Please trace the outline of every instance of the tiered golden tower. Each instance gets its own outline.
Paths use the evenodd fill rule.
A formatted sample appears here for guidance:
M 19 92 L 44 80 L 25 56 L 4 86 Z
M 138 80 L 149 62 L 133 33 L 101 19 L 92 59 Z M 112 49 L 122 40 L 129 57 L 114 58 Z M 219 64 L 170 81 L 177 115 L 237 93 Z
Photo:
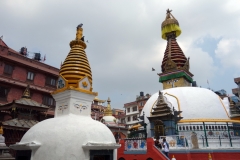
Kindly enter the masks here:
M 166 89 L 176 87 L 191 86 L 193 74 L 189 71 L 190 66 L 189 63 L 189 58 L 187 59 L 178 44 L 176 40 L 176 36 L 177 37 L 181 34 L 181 30 L 178 22 L 175 18 L 171 13 L 171 10 L 167 10 L 166 18 L 163 22 L 161 27 L 162 31 L 162 38 L 166 40 L 167 40 L 167 45 L 161 67 L 162 69 L 162 73 L 158 74 L 160 78 L 159 77 L 159 82 L 163 83 L 163 89 Z
M 82 24 L 81 24 L 77 26 L 77 31 L 75 40 L 71 40 L 70 45 L 71 49 L 67 57 L 62 65 L 60 70 L 57 88 L 57 90 L 52 94 L 56 93 L 61 92 L 67 89 L 72 89 L 91 94 L 97 95 L 97 93 L 93 92 L 92 91 L 92 74 L 85 50 L 87 46 L 84 40 Z

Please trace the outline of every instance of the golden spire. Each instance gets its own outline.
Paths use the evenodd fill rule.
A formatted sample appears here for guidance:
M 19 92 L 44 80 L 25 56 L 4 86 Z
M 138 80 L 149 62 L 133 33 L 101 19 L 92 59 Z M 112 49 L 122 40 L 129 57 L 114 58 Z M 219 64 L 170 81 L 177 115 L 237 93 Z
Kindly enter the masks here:
M 79 80 L 83 79 L 84 77 L 88 77 L 90 84 L 92 87 L 92 75 L 90 66 L 84 49 L 86 49 L 86 45 L 84 41 L 83 31 L 82 24 L 81 24 L 77 26 L 77 31 L 75 40 L 71 40 L 70 45 L 71 49 L 67 57 L 62 65 L 60 70 L 60 74 L 68 81 L 68 86 L 70 87 L 77 88 L 78 86 Z M 85 82 L 82 82 L 83 87 L 88 88 L 88 84 L 84 81 Z M 90 91 L 93 89 L 90 86 Z
M 110 103 L 111 101 L 109 97 L 108 96 L 108 101 L 107 99 L 108 104 L 106 110 L 104 112 L 104 116 L 112 116 L 112 112 Z
M 27 85 L 27 87 L 24 92 L 22 96 L 22 98 L 26 98 L 30 99 L 31 98 L 30 94 L 29 85 Z
M 3 129 L 1 125 L 0 130 L 0 134 L 3 135 Z
M 165 19 L 162 23 L 161 30 L 162 28 L 162 38 L 166 40 L 168 39 L 167 36 L 167 34 L 172 33 L 174 33 L 177 38 L 181 33 L 181 30 L 179 26 L 179 24 L 177 20 L 175 18 L 171 13 L 172 10 L 170 10 L 168 9 L 166 14 L 166 18 Z

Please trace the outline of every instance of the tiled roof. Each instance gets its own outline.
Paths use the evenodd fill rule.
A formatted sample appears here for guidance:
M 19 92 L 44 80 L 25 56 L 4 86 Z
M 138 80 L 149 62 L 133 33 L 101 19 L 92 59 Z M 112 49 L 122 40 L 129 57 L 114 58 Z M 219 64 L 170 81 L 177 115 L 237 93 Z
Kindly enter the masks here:
M 18 119 L 16 117 L 16 119 L 12 119 L 7 121 L 2 122 L 2 123 L 4 126 L 17 127 L 28 129 L 32 127 L 33 126 L 39 122 L 35 120 Z
M 15 100 L 15 103 L 19 104 L 32 106 L 37 107 L 45 108 L 48 109 L 49 107 L 43 104 L 37 102 L 31 99 L 26 98 L 22 98 L 18 100 Z

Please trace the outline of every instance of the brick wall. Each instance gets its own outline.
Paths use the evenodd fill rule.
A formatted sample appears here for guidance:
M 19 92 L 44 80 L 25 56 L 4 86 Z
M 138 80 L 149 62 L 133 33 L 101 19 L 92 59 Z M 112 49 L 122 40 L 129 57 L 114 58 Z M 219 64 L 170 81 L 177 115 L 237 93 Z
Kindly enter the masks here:
M 41 93 L 35 92 L 33 93 L 32 94 L 31 99 L 39 103 L 42 103 L 42 99 L 43 97 Z M 31 90 L 30 91 L 31 93 Z
M 12 74 L 12 78 L 20 81 L 25 82 L 27 77 L 27 73 L 26 69 L 23 68 L 18 66 L 14 66 L 14 69 Z
M 45 85 L 46 76 L 40 73 L 35 73 L 34 82 L 35 85 L 39 86 L 44 87 Z
M 20 99 L 22 95 L 24 90 L 19 88 L 16 88 L 12 87 L 9 92 L 8 95 L 7 100 L 8 102 L 12 102 L 14 100 Z
M 4 64 L 2 60 L 0 60 L 0 75 L 2 75 L 4 70 Z

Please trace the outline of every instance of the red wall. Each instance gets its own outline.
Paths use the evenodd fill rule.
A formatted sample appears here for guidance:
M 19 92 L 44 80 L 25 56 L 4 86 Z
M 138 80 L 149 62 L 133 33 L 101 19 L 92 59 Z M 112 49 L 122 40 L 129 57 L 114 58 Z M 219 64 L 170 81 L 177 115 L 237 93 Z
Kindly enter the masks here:
M 0 59 L 0 75 L 2 75 L 4 70 L 4 66 L 5 66 L 2 59 L 1 61 Z
M 46 78 L 45 75 L 44 75 L 40 73 L 35 73 L 34 82 L 34 84 L 39 86 L 44 87 L 45 86 L 45 82 Z
M 124 140 L 121 140 L 120 142 L 121 146 L 118 150 L 117 155 L 118 153 L 117 157 L 118 157 L 117 159 L 121 158 L 121 157 L 125 159 L 126 160 L 146 160 L 148 158 L 152 158 L 154 160 L 168 160 L 155 148 L 153 139 L 152 138 L 148 138 L 147 141 L 147 154 L 124 154 L 125 144 L 124 145 Z
M 25 82 L 27 77 L 27 73 L 26 69 L 23 68 L 18 66 L 14 66 L 14 69 L 12 74 L 12 78 L 20 81 Z
M 20 99 L 22 95 L 24 90 L 22 89 L 17 88 L 13 87 L 12 87 L 9 92 L 8 95 L 7 100 L 8 102 L 12 102 L 14 100 Z
M 34 92 L 31 97 L 31 99 L 39 103 L 42 103 L 43 98 L 42 94 L 35 92 Z M 31 91 L 30 90 L 30 92 L 31 92 Z
M 209 153 L 207 152 L 205 153 L 184 153 L 186 154 L 182 153 L 170 153 L 170 158 L 174 157 L 173 156 L 173 154 L 176 159 L 177 160 L 209 160 Z M 217 153 L 211 153 L 211 156 L 212 160 L 240 160 L 240 152 L 224 152 L 220 153 L 216 152 Z
M 211 155 L 212 160 L 240 160 L 240 152 L 233 152 L 225 150 L 226 151 L 222 152 L 219 149 L 219 153 L 217 150 L 213 150 L 207 149 L 209 150 L 205 150 L 205 153 L 203 152 L 198 153 L 196 149 L 196 151 L 190 150 L 183 150 L 182 149 L 183 153 L 173 153 L 175 152 L 170 150 L 169 156 L 170 160 L 174 157 L 173 156 L 177 159 L 175 160 L 209 160 L 209 152 Z M 125 145 L 123 140 L 120 141 L 121 146 L 118 150 L 117 160 L 118 159 L 122 157 L 123 158 L 126 160 L 146 160 L 147 158 L 151 158 L 154 160 L 165 160 L 166 158 L 162 155 L 159 152 L 154 146 L 154 142 L 152 138 L 148 138 L 147 141 L 147 154 L 124 154 Z

